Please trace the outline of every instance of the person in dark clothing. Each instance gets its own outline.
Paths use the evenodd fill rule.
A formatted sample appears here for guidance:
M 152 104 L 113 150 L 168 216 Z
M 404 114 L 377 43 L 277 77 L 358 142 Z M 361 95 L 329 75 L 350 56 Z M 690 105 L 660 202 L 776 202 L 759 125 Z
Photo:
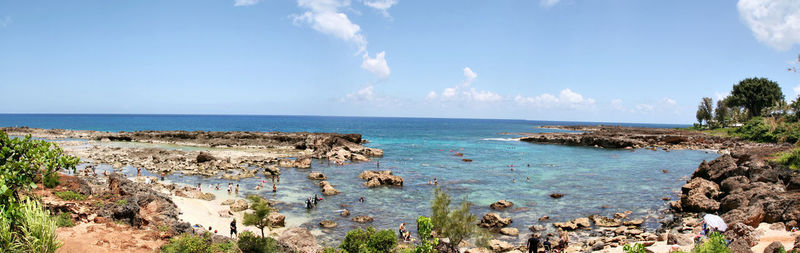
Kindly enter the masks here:
M 540 240 L 539 236 L 536 234 L 531 234 L 531 236 L 528 240 L 527 244 L 528 250 L 529 253 L 537 253 L 539 248 Z
M 238 238 L 236 219 L 234 218 L 231 223 L 230 226 L 230 235 L 232 239 L 233 237 L 233 235 L 236 234 Z
M 312 209 L 313 205 L 309 197 L 308 199 L 307 197 L 306 202 L 306 208 L 308 209 Z
M 546 237 L 542 244 L 545 252 L 550 252 L 552 250 L 552 246 L 550 242 L 550 236 Z
M 317 205 L 318 203 L 318 199 L 319 201 L 317 194 L 315 194 L 314 197 L 313 201 L 314 205 Z

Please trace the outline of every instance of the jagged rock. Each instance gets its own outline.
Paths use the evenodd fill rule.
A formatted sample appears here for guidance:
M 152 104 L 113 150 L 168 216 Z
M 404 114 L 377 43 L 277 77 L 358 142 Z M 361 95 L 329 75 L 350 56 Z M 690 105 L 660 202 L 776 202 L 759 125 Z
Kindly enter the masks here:
M 352 221 L 362 223 L 372 222 L 374 219 L 372 217 L 368 216 L 357 216 L 353 218 L 352 217 Z
M 723 233 L 728 240 L 735 242 L 740 241 L 745 244 L 746 244 L 748 248 L 755 246 L 758 242 L 758 236 L 754 228 L 750 226 L 743 223 L 736 223 L 729 225 L 728 229 Z
M 578 225 L 570 221 L 568 222 L 563 222 L 559 223 L 557 222 L 552 224 L 554 227 L 569 231 L 570 231 L 574 230 L 578 228 Z
M 320 227 L 325 228 L 334 228 L 338 226 L 338 224 L 336 222 L 328 220 L 324 220 L 319 223 Z
M 541 231 L 545 230 L 545 227 L 540 225 L 533 225 L 529 227 L 529 230 L 533 232 Z
M 393 175 L 391 170 L 379 171 L 368 170 L 362 172 L 358 177 L 368 182 L 364 184 L 368 187 L 375 187 L 381 185 L 398 186 L 402 186 L 404 181 L 402 177 Z
M 321 181 L 320 183 L 320 187 L 321 185 L 323 195 L 327 196 L 334 195 L 335 195 L 339 193 L 339 191 L 334 188 L 328 181 Z
M 749 199 L 742 193 L 734 193 L 726 196 L 720 200 L 720 211 L 725 212 L 731 211 L 731 210 L 743 208 L 747 207 L 750 203 Z
M 230 205 L 230 210 L 234 212 L 238 212 L 246 210 L 249 208 L 249 204 L 247 201 L 240 199 L 238 200 L 236 200 L 235 203 Z
M 231 214 L 230 210 L 222 210 L 218 212 L 218 215 L 223 218 L 230 218 L 232 216 L 232 212 Z
M 624 219 L 628 216 L 626 214 L 622 213 L 616 213 L 612 216 L 616 219 Z
M 285 216 L 278 213 L 277 213 L 272 212 L 267 218 L 267 223 L 270 227 L 274 228 L 283 227 L 285 226 Z
M 551 218 L 548 216 L 543 216 L 539 218 L 538 221 L 540 221 L 540 222 L 549 220 Z
M 265 168 L 264 167 L 265 173 L 265 174 L 274 175 L 280 175 L 281 173 L 281 171 L 279 167 L 277 166 L 269 166 Z
M 728 246 L 730 252 L 739 253 L 753 253 L 750 246 L 743 240 L 733 240 Z
M 289 248 L 292 252 L 305 253 L 316 253 L 322 251 L 322 247 L 318 245 L 316 239 L 313 234 L 308 231 L 307 229 L 298 227 L 294 227 L 288 229 L 282 233 L 280 237 L 278 238 L 278 242 L 285 247 Z
M 730 211 L 722 215 L 723 220 L 724 220 L 729 224 L 742 223 L 752 227 L 756 227 L 764 220 L 765 214 L 763 209 L 760 204 L 741 208 Z
M 736 177 L 725 178 L 720 184 L 720 189 L 724 192 L 728 193 L 728 194 L 740 192 L 744 192 L 750 188 L 750 181 L 747 177 L 743 176 L 734 176 Z
M 519 234 L 519 230 L 515 228 L 501 228 L 499 231 L 500 234 L 511 236 L 516 236 Z
M 505 200 L 500 200 L 490 205 L 490 208 L 496 210 L 504 210 L 504 209 L 512 207 L 514 205 L 513 202 L 512 202 Z
M 207 152 L 202 151 L 197 155 L 196 160 L 197 163 L 202 163 L 215 160 L 217 159 L 214 156 Z
M 174 202 L 168 197 L 151 189 L 148 185 L 136 183 L 126 178 L 123 174 L 114 173 L 109 175 L 106 188 L 108 193 L 118 195 L 127 202 L 123 205 L 103 205 L 98 212 L 98 216 L 95 220 L 102 218 L 110 218 L 123 221 L 134 227 L 149 226 L 155 227 L 160 226 L 166 226 L 176 233 L 191 232 L 191 227 L 189 223 L 181 222 L 178 218 L 179 212 L 175 206 Z M 89 181 L 97 179 L 87 179 L 91 189 L 98 188 L 103 188 L 99 185 L 105 183 L 101 181 Z
M 572 221 L 572 223 L 576 224 L 579 227 L 591 227 L 590 219 L 589 218 L 581 217 L 582 218 L 578 218 Z
M 714 182 L 698 177 L 693 179 L 681 188 L 684 193 L 681 199 L 681 206 L 684 211 L 699 212 L 713 212 L 719 209 L 720 203 L 713 199 L 715 197 L 719 195 L 719 186 Z
M 718 158 L 707 163 L 705 161 L 700 164 L 697 169 L 692 176 L 692 178 L 703 178 L 718 183 L 720 183 L 723 179 L 735 176 L 743 175 L 745 173 L 737 166 L 736 161 L 730 154 L 726 154 Z
M 673 245 L 679 245 L 681 246 L 690 245 L 693 243 L 692 239 L 685 235 L 677 233 L 669 233 L 667 241 L 668 244 Z
M 623 225 L 628 226 L 641 226 L 644 222 L 644 220 L 642 219 L 635 219 L 633 220 L 624 221 L 623 224 Z
M 780 253 L 782 248 L 784 248 L 783 244 L 779 242 L 776 241 L 771 243 L 765 248 L 763 252 L 766 253 Z M 782 249 L 785 250 L 782 252 L 786 252 L 786 249 Z
M 617 227 L 621 225 L 622 225 L 621 221 L 619 220 L 603 216 L 596 215 L 592 215 L 588 217 L 594 222 L 596 226 L 603 227 Z
M 492 239 L 489 244 L 490 249 L 494 252 L 504 252 L 511 251 L 514 247 L 513 245 L 507 242 L 499 240 L 493 239 Z
M 310 174 L 309 172 L 308 178 L 314 180 L 326 180 L 327 178 L 323 173 L 319 172 L 311 172 Z
M 235 203 L 235 200 L 233 199 L 226 199 L 228 200 L 223 200 L 225 201 L 221 202 L 221 205 L 231 205 Z
M 500 217 L 497 213 L 490 212 L 483 216 L 478 225 L 485 228 L 502 228 L 508 226 L 512 223 L 512 219 L 510 218 L 504 218 Z
M 310 168 L 312 163 L 312 159 L 310 158 L 305 157 L 301 158 L 298 158 L 292 162 L 292 167 L 299 168 Z
M 549 197 L 556 199 L 562 198 L 565 195 L 561 193 L 553 193 L 549 195 L 551 196 Z

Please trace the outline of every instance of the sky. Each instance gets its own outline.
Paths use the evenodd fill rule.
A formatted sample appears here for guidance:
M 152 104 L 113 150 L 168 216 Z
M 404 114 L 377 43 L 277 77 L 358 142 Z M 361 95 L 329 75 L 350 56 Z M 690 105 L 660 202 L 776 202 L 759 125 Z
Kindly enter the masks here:
M 262 0 L 78 1 L 0 0 L 0 113 L 232 114 L 474 118 L 659 123 L 692 123 L 701 97 L 723 98 L 742 78 L 763 77 L 779 82 L 788 101 L 800 95 L 800 74 L 786 69 L 798 66 L 800 50 L 800 1 L 784 0 L 635 1 L 525 0 L 412 1 L 408 0 Z

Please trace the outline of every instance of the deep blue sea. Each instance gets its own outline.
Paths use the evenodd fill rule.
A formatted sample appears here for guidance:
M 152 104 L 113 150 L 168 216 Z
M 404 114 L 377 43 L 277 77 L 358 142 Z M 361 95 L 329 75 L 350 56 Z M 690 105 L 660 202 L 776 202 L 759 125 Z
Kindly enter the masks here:
M 362 226 L 338 215 L 341 203 L 350 205 L 351 216 L 368 215 L 376 218 L 371 225 L 383 229 L 396 229 L 400 222 L 413 224 L 418 215 L 430 215 L 430 201 L 433 187 L 426 183 L 436 177 L 441 186 L 453 195 L 454 202 L 465 200 L 474 204 L 472 212 L 480 217 L 490 211 L 488 206 L 495 201 L 505 199 L 514 202 L 517 209 L 498 212 L 513 219 L 512 227 L 518 228 L 523 235 L 531 224 L 540 224 L 536 219 L 545 215 L 558 222 L 594 214 L 608 215 L 630 209 L 636 217 L 646 218 L 649 230 L 658 227 L 657 220 L 666 207 L 662 197 L 677 198 L 675 193 L 702 160 L 711 160 L 718 156 L 715 152 L 680 150 L 663 151 L 637 150 L 619 150 L 524 143 L 512 139 L 520 136 L 507 133 L 554 131 L 535 127 L 545 125 L 600 124 L 648 127 L 684 127 L 688 125 L 636 124 L 510 120 L 355 117 L 291 116 L 139 115 L 0 115 L 0 126 L 20 126 L 109 131 L 166 130 L 240 131 L 294 131 L 358 133 L 370 141 L 367 146 L 384 149 L 384 157 L 368 162 L 337 166 L 316 160 L 311 170 L 284 169 L 278 193 L 245 191 L 277 199 L 288 204 L 280 210 L 304 226 L 313 229 L 323 243 L 341 239 L 347 230 Z M 361 171 L 376 168 L 376 160 L 380 160 L 380 169 L 389 169 L 406 180 L 403 188 L 365 188 L 357 177 Z M 341 193 L 324 200 L 314 211 L 306 212 L 302 207 L 302 200 L 319 191 L 319 187 L 305 177 L 309 171 L 322 171 Z M 192 184 L 198 182 L 210 184 L 226 181 L 212 178 L 170 176 L 174 180 Z M 339 228 L 321 232 L 316 224 L 323 219 L 339 222 Z M 240 182 L 243 189 L 252 189 L 259 179 L 247 179 Z M 566 195 L 561 199 L 553 200 L 547 195 L 558 192 Z M 463 158 L 473 159 L 471 163 L 462 162 L 455 152 L 465 153 Z M 357 200 L 362 195 L 367 201 L 360 205 Z M 522 240 L 506 236 L 505 240 Z

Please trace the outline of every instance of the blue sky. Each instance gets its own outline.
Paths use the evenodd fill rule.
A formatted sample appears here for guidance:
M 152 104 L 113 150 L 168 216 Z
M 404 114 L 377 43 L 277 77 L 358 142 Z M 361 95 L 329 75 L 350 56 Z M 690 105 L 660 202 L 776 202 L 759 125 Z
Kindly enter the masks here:
M 789 100 L 800 93 L 800 74 L 785 70 L 796 65 L 800 39 L 800 1 L 725 0 L 713 1 L 584 1 L 573 0 L 515 1 L 308 0 L 124 1 L 0 1 L 0 113 L 113 113 L 246 114 L 501 118 L 555 120 L 671 123 L 691 123 L 701 96 L 722 97 L 742 78 L 757 76 L 777 80 Z

